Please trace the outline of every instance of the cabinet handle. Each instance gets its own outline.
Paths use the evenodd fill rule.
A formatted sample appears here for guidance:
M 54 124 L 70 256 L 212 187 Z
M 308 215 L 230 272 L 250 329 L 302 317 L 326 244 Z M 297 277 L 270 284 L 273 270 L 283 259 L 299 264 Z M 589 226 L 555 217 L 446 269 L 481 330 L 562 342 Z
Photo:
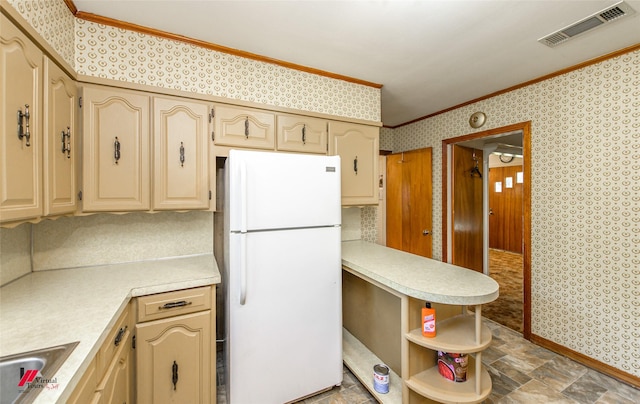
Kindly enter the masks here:
M 118 162 L 121 157 L 120 147 L 120 143 L 117 136 L 116 138 L 115 136 L 114 147 L 114 152 L 115 164 L 118 164 Z
M 356 176 L 358 173 L 358 157 L 356 156 L 353 162 L 353 168 Z
M 121 343 L 123 337 L 127 329 L 127 326 L 125 326 L 120 328 L 114 340 L 114 345 L 117 346 Z
M 158 306 L 160 310 L 165 309 L 170 309 L 179 307 L 183 307 L 189 305 L 193 304 L 192 303 L 191 301 L 187 301 L 189 302 L 182 300 L 184 301 L 179 301 L 167 303 L 162 306 Z
M 176 386 L 178 381 L 178 364 L 174 360 L 172 367 L 172 380 L 174 388 L 174 392 L 176 390 Z
M 26 137 L 26 146 L 30 148 L 30 120 L 29 105 L 25 103 L 25 110 L 24 114 L 20 108 L 17 112 L 18 130 L 18 137 L 21 141 L 23 137 Z M 23 118 L 26 122 L 26 132 L 23 128 Z
M 306 143 L 306 125 L 303 125 L 302 132 L 302 142 L 304 146 Z
M 184 142 L 181 142 L 180 151 L 180 159 L 181 167 L 185 166 L 184 165 L 185 159 L 185 149 L 183 143 Z
M 249 134 L 249 122 L 248 117 L 246 117 L 245 122 L 245 136 L 248 140 Z
M 67 155 L 67 158 L 70 158 L 71 151 L 70 142 L 71 135 L 70 131 L 70 127 L 67 127 L 67 131 L 65 133 L 64 129 L 61 133 L 62 139 L 62 153 Z

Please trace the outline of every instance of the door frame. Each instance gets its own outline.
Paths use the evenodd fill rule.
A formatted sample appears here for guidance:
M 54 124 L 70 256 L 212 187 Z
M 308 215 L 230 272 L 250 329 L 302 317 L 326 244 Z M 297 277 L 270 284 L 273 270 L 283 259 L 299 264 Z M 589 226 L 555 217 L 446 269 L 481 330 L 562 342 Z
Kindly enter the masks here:
M 523 175 L 524 179 L 523 190 L 523 307 L 523 338 L 531 340 L 531 120 L 506 126 L 447 139 L 442 141 L 442 258 L 444 262 L 450 262 L 451 238 L 450 236 L 453 232 L 451 220 L 452 214 L 452 202 L 450 196 L 451 173 L 449 161 L 453 144 L 488 137 L 493 137 L 511 132 L 522 131 L 523 141 Z M 483 237 L 488 237 L 486 230 Z

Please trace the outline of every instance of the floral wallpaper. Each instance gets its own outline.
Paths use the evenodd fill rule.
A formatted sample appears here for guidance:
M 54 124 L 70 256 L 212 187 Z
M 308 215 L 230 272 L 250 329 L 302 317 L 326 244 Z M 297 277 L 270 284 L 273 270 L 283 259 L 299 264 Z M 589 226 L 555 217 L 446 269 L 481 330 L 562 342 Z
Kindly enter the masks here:
M 532 121 L 531 143 L 532 217 L 531 275 L 532 293 L 532 333 L 571 349 L 635 376 L 640 376 L 640 51 L 635 51 L 532 85 L 393 130 L 393 152 L 433 147 L 433 229 L 442 228 L 441 140 L 526 121 Z M 484 127 L 474 130 L 468 124 L 469 115 L 477 111 L 484 111 L 488 119 Z M 442 233 L 436 231 L 433 242 L 434 258 L 441 259 Z
M 75 68 L 80 74 L 222 97 L 345 117 L 376 121 L 380 120 L 380 89 L 320 76 L 202 48 L 188 44 L 77 19 L 75 41 Z
M 71 13 L 63 1 L 59 0 L 7 0 L 30 24 L 59 54 L 70 66 L 74 66 L 74 36 L 75 18 Z
M 380 121 L 380 89 L 313 74 L 223 53 L 176 41 L 95 23 L 73 17 L 62 0 L 9 0 L 9 2 L 79 74 L 233 99 L 363 120 Z

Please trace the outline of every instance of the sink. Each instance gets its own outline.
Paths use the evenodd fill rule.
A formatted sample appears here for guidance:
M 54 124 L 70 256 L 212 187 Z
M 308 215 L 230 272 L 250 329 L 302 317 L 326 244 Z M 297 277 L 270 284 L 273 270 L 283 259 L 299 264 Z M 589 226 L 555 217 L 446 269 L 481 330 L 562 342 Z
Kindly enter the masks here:
M 12 355 L 0 357 L 0 404 L 27 403 L 32 402 L 41 390 L 45 388 L 59 388 L 53 376 L 76 346 L 78 342 L 71 343 Z

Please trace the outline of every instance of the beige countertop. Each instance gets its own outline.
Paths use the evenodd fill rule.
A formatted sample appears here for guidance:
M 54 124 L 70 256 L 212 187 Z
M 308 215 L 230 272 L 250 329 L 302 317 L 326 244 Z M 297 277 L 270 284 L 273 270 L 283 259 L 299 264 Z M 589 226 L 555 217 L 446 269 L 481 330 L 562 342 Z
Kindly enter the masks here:
M 36 398 L 36 403 L 62 402 L 70 394 L 118 318 L 133 297 L 221 283 L 221 276 L 213 254 L 101 266 L 33 272 L 0 288 L 0 356 L 4 356 L 79 341 L 77 346 L 54 376 L 59 386 L 57 389 L 43 389 Z
M 475 271 L 408 253 L 376 244 L 359 240 L 342 242 L 342 264 L 358 275 L 368 278 L 400 293 L 418 299 L 438 303 L 457 305 L 469 305 L 484 304 L 497 299 L 499 292 L 499 286 L 496 281 L 485 275 Z

